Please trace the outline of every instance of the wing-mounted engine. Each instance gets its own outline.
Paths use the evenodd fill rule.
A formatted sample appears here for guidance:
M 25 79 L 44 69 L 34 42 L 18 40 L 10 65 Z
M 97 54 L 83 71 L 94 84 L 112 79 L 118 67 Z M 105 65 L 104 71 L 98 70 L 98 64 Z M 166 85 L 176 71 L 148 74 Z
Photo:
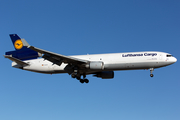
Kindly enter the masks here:
M 92 70 L 103 70 L 104 68 L 104 63 L 100 61 L 93 61 L 89 63 L 86 65 L 86 68 L 88 68 Z
M 102 71 L 104 72 L 99 72 L 94 75 L 96 77 L 98 77 L 104 79 L 110 79 L 114 78 L 114 71 Z

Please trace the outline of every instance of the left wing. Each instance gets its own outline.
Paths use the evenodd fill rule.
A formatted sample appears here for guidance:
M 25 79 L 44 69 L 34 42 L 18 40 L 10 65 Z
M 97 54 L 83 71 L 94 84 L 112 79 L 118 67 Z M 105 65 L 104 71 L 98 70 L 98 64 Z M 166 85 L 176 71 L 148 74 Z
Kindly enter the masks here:
M 38 48 L 34 47 L 35 46 L 31 46 L 23 39 L 20 40 L 22 41 L 24 46 L 26 46 L 26 47 L 31 49 L 39 53 L 43 54 L 42 58 L 43 56 L 43 58 L 48 60 L 49 61 L 50 61 L 54 64 L 56 64 L 60 66 L 62 63 L 62 62 L 67 63 L 72 65 L 76 65 L 78 66 L 80 65 L 89 63 L 91 61 L 81 59 L 68 56 L 66 56 L 59 54 L 48 51 Z

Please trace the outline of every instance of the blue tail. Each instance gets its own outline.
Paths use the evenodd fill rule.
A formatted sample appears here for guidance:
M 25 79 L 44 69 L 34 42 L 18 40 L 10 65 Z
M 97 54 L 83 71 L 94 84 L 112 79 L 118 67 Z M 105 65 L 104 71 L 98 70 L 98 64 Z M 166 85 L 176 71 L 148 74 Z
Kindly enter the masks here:
M 17 50 L 21 50 L 24 49 L 24 51 L 26 47 L 24 47 L 22 41 L 21 43 L 21 38 L 16 34 L 11 34 L 9 35 L 11 39 L 15 49 Z
M 15 58 L 22 60 L 26 60 L 35 59 L 39 57 L 37 52 L 30 49 L 24 46 L 23 45 L 23 44 L 20 37 L 16 34 L 10 34 L 10 37 L 14 46 L 15 50 L 16 51 L 10 51 L 5 53 L 6 55 L 10 55 Z

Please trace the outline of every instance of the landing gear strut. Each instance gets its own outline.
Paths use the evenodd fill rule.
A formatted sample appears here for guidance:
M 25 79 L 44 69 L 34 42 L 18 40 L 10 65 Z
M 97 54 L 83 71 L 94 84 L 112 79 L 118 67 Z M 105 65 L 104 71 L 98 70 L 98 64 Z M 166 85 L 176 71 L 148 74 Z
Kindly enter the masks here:
M 154 70 L 154 68 L 150 68 L 150 74 L 151 72 L 150 77 L 151 77 L 155 76 L 152 74 Z
M 75 68 L 73 73 L 71 75 L 72 78 L 77 78 L 78 74 L 78 72 L 77 68 Z
M 74 70 L 74 71 L 71 75 L 72 78 L 75 78 L 81 82 L 79 83 L 85 83 L 83 82 L 88 83 L 90 82 L 88 81 L 90 80 L 86 79 L 86 75 L 84 73 L 83 75 L 83 79 L 81 79 L 81 77 L 82 75 L 78 73 L 78 70 Z

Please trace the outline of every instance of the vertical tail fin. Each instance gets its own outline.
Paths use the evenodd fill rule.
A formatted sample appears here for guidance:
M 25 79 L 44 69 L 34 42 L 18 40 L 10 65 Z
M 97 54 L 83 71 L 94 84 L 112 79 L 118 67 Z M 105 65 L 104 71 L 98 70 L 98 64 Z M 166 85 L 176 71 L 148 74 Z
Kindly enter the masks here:
M 22 49 L 23 48 L 23 44 L 20 37 L 16 34 L 10 34 L 10 37 L 14 46 L 15 49 L 18 50 Z

